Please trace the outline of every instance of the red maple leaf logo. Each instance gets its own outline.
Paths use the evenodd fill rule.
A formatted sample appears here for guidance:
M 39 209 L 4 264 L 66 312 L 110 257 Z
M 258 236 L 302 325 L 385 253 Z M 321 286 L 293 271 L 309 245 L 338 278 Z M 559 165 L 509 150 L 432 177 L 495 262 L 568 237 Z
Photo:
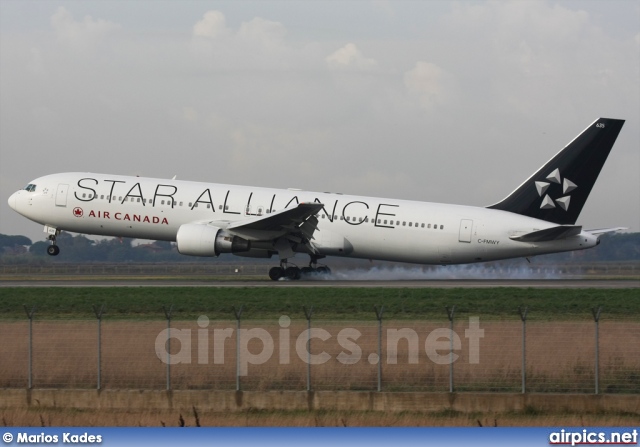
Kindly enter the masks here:
M 83 212 L 82 208 L 76 207 L 75 209 L 74 207 L 73 213 L 75 217 L 81 217 L 83 216 Z

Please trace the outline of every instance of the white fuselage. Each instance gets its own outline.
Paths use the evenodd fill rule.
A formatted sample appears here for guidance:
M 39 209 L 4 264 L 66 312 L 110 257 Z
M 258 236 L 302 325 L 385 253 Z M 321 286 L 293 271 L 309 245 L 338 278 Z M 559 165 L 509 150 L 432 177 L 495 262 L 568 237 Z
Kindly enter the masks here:
M 509 238 L 556 226 L 556 224 L 503 211 L 477 207 L 282 189 L 278 189 L 87 173 L 63 173 L 44 176 L 32 181 L 34 191 L 20 190 L 11 196 L 9 203 L 14 210 L 33 221 L 55 229 L 88 234 L 174 241 L 181 225 L 191 223 L 218 222 L 234 222 L 267 215 L 306 202 L 322 203 L 325 207 L 317 214 L 318 225 L 313 237 L 320 254 L 426 264 L 450 264 L 478 262 L 590 248 L 597 245 L 597 238 L 586 232 L 560 240 L 536 243 L 516 241 Z M 263 248 L 269 249 L 267 240 Z

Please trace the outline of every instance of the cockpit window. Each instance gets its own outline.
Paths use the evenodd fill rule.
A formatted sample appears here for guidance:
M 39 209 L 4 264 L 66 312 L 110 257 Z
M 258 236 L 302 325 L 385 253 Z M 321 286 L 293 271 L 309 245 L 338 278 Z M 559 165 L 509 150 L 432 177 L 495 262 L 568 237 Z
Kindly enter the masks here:
M 30 192 L 35 192 L 36 190 L 36 185 L 34 184 L 29 184 L 23 189 Z

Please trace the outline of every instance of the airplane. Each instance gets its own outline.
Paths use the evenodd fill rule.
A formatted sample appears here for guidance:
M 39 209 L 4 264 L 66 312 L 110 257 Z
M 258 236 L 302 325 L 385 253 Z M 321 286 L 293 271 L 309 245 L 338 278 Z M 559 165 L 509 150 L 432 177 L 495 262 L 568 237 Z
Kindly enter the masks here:
M 50 242 L 46 252 L 54 257 L 60 253 L 55 237 L 63 231 L 97 235 L 161 240 L 176 242 L 178 251 L 185 255 L 214 257 L 226 252 L 246 257 L 267 258 L 277 255 L 280 263 L 269 270 L 270 279 L 298 279 L 313 274 L 329 274 L 330 268 L 317 262 L 327 256 L 333 256 L 438 265 L 474 263 L 585 249 L 599 245 L 599 235 L 625 228 L 585 230 L 576 221 L 625 120 L 599 118 L 504 199 L 488 207 L 478 207 L 288 189 L 277 189 L 117 175 L 72 172 L 47 175 L 36 179 L 7 199 L 11 208 L 32 221 L 42 224 Z M 298 253 L 310 256 L 309 265 L 301 268 L 289 261 Z

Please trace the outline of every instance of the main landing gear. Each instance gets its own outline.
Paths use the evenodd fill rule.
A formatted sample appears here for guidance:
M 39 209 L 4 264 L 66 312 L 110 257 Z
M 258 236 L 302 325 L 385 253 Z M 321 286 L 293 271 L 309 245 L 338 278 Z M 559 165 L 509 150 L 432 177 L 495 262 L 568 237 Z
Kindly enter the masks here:
M 290 280 L 297 280 L 312 276 L 323 275 L 329 275 L 332 271 L 326 266 L 317 266 L 317 260 L 312 259 L 308 267 L 300 268 L 296 266 L 289 266 L 285 260 L 281 262 L 280 266 L 272 267 L 269 271 L 269 277 L 276 282 L 282 278 Z
M 51 256 L 56 256 L 60 253 L 60 249 L 56 244 L 56 236 L 57 235 L 53 234 L 51 236 L 50 234 L 48 238 L 51 242 L 51 246 L 50 244 L 47 248 L 47 254 Z

